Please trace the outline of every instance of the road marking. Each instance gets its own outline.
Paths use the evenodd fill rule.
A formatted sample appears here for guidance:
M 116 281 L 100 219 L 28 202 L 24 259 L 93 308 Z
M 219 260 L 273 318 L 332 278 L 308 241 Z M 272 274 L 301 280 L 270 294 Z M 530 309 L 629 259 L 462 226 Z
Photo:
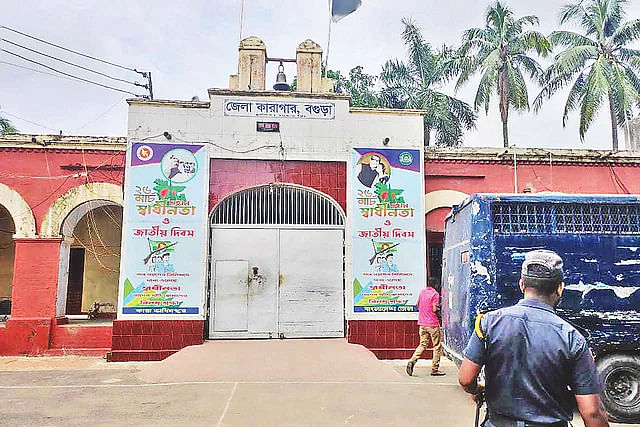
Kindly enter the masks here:
M 226 403 L 225 407 L 218 421 L 217 425 L 218 427 L 222 425 L 222 422 L 230 406 L 231 401 L 234 395 L 238 385 L 237 381 L 235 384 L 234 382 L 234 386 Z
M 186 381 L 184 382 L 172 382 L 160 383 L 138 384 L 89 384 L 67 385 L 28 385 L 0 386 L 0 390 L 31 389 L 60 389 L 83 388 L 112 388 L 135 387 L 159 387 L 189 385 L 206 385 L 243 384 L 258 385 L 267 384 L 286 385 L 290 384 L 311 385 L 401 385 L 416 386 L 423 385 L 450 386 L 459 387 L 459 385 L 454 383 L 426 382 L 370 382 L 342 381 Z

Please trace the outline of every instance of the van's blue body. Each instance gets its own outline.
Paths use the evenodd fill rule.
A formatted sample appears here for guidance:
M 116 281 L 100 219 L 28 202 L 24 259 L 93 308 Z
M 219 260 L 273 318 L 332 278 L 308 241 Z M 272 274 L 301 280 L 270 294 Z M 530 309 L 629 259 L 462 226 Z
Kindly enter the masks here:
M 473 331 L 474 321 L 478 313 L 516 304 L 522 296 L 518 286 L 521 264 L 527 251 L 541 248 L 553 250 L 563 258 L 565 267 L 565 290 L 557 308 L 559 314 L 572 323 L 583 333 L 597 358 L 612 353 L 638 354 L 640 350 L 640 198 L 629 196 L 520 195 L 475 194 L 453 209 L 446 221 L 442 276 L 442 315 L 445 351 L 450 358 L 460 363 L 462 352 Z

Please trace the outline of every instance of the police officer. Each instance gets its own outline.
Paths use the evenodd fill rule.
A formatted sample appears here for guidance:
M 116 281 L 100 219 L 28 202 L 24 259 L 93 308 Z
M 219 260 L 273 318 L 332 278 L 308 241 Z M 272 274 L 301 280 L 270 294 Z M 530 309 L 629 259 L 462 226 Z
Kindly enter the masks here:
M 484 391 L 477 381 L 481 368 L 485 366 L 486 386 L 487 418 L 482 425 L 486 427 L 530 427 L 544 426 L 565 427 L 572 418 L 576 402 L 586 427 L 609 426 L 606 416 L 601 407 L 600 396 L 602 385 L 591 353 L 583 336 L 573 327 L 556 314 L 554 308 L 561 296 L 563 289 L 563 262 L 556 253 L 546 250 L 536 250 L 525 254 L 519 285 L 525 296 L 516 306 L 500 309 L 477 317 L 475 330 L 464 352 L 464 358 L 459 373 L 459 384 L 477 400 Z

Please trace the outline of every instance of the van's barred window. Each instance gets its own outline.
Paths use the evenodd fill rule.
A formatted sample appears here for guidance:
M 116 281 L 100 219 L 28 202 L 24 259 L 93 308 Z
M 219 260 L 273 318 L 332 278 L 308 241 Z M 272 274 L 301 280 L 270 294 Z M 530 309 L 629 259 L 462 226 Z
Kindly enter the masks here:
M 538 203 L 516 202 L 500 202 L 493 205 L 493 216 L 494 232 L 503 234 L 518 233 L 564 233 L 629 234 L 640 234 L 640 205 L 636 204 L 571 203 Z

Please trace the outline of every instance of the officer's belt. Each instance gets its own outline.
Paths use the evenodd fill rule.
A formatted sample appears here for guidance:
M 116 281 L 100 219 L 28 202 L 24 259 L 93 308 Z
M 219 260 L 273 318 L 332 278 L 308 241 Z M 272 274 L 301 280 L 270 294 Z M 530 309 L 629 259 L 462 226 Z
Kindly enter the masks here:
M 493 426 L 500 427 L 568 427 L 568 421 L 561 421 L 553 423 L 539 423 L 528 421 L 523 421 L 508 417 L 495 413 L 490 413 L 488 419 Z

